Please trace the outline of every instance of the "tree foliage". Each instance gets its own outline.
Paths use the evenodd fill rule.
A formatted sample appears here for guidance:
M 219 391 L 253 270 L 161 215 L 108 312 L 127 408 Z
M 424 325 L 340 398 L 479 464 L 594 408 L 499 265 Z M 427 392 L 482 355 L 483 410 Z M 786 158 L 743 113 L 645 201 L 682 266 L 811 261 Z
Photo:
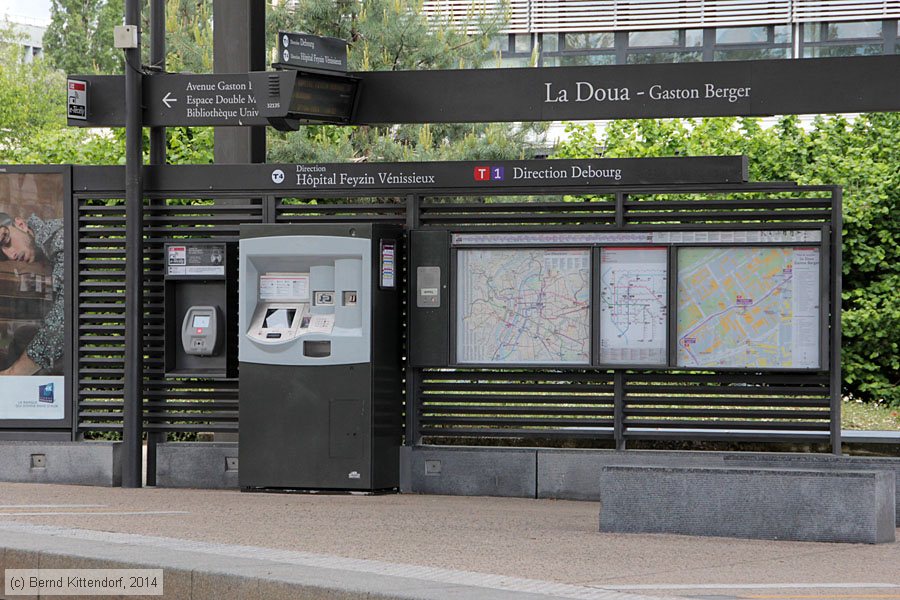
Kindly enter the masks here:
M 65 104 L 65 80 L 63 75 L 42 61 L 25 62 L 22 57 L 21 47 L 14 43 L 0 43 L 0 150 L 14 148 L 27 144 L 35 132 L 45 128 L 64 124 Z M 16 33 L 9 29 L 0 30 L 0 39 L 9 40 L 17 39 Z M 58 90 L 58 94 L 48 93 L 49 90 Z
M 113 37 L 113 28 L 123 22 L 124 8 L 124 0 L 52 0 L 51 9 L 51 22 L 46 31 L 43 40 L 46 55 L 54 66 L 68 74 L 115 74 L 123 72 L 123 52 L 114 48 Z
M 669 120 L 625 120 L 610 122 L 601 136 L 591 125 L 567 125 L 571 137 L 557 148 L 555 156 L 563 158 L 721 155 L 748 154 L 752 181 L 794 181 L 804 185 L 835 184 L 843 186 L 843 336 L 842 353 L 844 394 L 854 398 L 900 406 L 900 226 L 900 113 L 864 114 L 849 122 L 845 117 L 816 117 L 809 129 L 803 129 L 797 116 L 782 117 L 774 127 L 762 128 L 758 119 L 724 118 Z
M 362 71 L 476 68 L 491 59 L 490 42 L 505 23 L 505 16 L 472 12 L 463 31 L 448 23 L 429 22 L 422 12 L 421 0 L 339 0 L 332 2 L 301 0 L 296 3 L 282 3 L 270 9 L 268 20 L 269 39 L 274 40 L 276 31 L 296 31 L 339 38 L 348 41 L 349 69 Z M 420 160 L 484 160 L 523 157 L 532 140 L 538 140 L 546 129 L 543 125 L 428 124 L 381 127 L 364 126 L 347 128 L 328 126 L 303 127 L 297 132 L 285 134 L 269 133 L 269 157 L 274 162 L 366 160 L 389 161 Z

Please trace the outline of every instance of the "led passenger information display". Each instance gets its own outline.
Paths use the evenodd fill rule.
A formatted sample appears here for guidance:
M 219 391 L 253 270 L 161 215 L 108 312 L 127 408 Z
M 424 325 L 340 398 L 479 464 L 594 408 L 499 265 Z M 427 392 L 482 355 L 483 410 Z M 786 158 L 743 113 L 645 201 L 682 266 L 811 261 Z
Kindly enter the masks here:
M 677 365 L 686 367 L 749 368 L 819 368 L 819 328 L 820 324 L 819 249 L 811 247 L 733 247 L 729 248 L 681 248 L 678 252 L 677 335 Z
M 522 364 L 546 363 L 589 364 L 591 359 L 590 332 L 590 251 L 582 249 L 477 249 L 460 251 L 458 255 L 458 275 L 457 360 L 461 363 L 499 363 Z

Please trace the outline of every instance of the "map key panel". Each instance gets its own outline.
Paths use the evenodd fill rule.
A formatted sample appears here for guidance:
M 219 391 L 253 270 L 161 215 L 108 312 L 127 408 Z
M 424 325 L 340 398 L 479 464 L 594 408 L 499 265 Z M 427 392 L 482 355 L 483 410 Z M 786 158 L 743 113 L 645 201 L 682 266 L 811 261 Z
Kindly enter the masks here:
M 667 297 L 668 249 L 664 247 L 618 247 L 614 248 L 602 248 L 600 270 L 600 362 L 604 364 L 665 365 L 667 361 Z

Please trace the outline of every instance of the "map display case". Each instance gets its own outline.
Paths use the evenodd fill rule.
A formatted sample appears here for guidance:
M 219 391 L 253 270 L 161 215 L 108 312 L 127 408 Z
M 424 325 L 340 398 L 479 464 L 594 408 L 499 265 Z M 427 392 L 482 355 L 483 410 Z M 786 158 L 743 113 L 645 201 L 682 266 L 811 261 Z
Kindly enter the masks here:
M 759 229 L 726 231 L 532 232 L 463 233 L 450 235 L 449 261 L 452 309 L 444 314 L 450 322 L 446 366 L 543 366 L 688 370 L 823 370 L 827 296 L 822 230 Z

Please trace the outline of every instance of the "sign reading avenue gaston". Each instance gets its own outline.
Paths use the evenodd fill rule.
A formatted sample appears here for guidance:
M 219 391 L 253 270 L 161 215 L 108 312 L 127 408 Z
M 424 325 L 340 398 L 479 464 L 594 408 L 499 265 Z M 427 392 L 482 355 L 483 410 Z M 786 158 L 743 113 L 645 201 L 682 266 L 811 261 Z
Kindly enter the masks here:
M 360 96 L 352 124 L 445 123 L 722 116 L 900 111 L 900 55 L 883 56 L 637 65 L 503 69 L 360 72 L 348 74 L 360 80 Z M 257 96 L 246 73 L 230 75 L 154 75 L 144 78 L 144 123 L 148 126 L 203 125 L 223 126 L 266 125 L 257 113 Z M 73 126 L 124 126 L 124 76 L 83 76 L 91 91 L 90 113 L 85 121 L 69 120 Z

